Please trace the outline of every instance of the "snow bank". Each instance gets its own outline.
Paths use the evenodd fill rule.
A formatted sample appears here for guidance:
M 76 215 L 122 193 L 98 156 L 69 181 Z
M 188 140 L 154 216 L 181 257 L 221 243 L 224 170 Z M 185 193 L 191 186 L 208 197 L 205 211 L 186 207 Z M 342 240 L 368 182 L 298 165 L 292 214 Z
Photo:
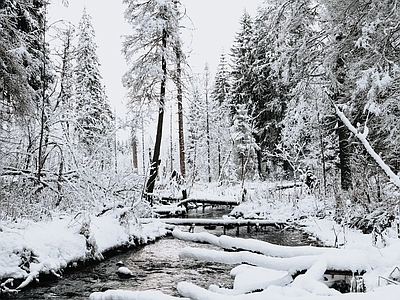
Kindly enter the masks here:
M 28 222 L 16 224 L 1 224 L 0 241 L 0 280 L 7 279 L 25 279 L 17 289 L 21 289 L 37 278 L 40 273 L 51 274 L 60 277 L 57 272 L 77 262 L 92 259 L 100 258 L 102 252 L 126 245 L 134 245 L 136 240 L 143 244 L 166 234 L 165 225 L 157 220 L 149 224 L 141 225 L 121 211 L 115 210 L 101 216 L 89 218 L 82 216 L 71 217 L 67 216 L 58 217 L 49 222 L 42 222 L 38 223 Z M 126 217 L 121 218 L 122 214 Z
M 186 298 L 175 297 L 164 294 L 158 291 L 137 291 L 115 290 L 109 290 L 105 292 L 96 292 L 91 294 L 89 299 L 92 300 L 171 300 L 178 299 L 183 300 Z
M 207 293 L 193 285 L 179 284 L 181 294 L 192 299 L 224 299 L 229 296 L 238 296 L 234 299 L 249 298 L 244 294 L 260 290 L 265 290 L 261 294 L 271 296 L 269 292 L 274 291 L 274 299 L 285 299 L 292 297 L 303 297 L 307 299 L 321 299 L 317 296 L 334 298 L 339 297 L 354 299 L 374 299 L 378 292 L 391 297 L 387 299 L 398 299 L 400 294 L 396 297 L 390 294 L 391 289 L 377 289 L 379 276 L 388 277 L 395 266 L 400 266 L 400 239 L 387 239 L 387 247 L 380 249 L 373 245 L 370 237 L 355 230 L 349 230 L 345 231 L 347 243 L 339 249 L 307 246 L 297 247 L 280 246 L 269 243 L 251 239 L 234 238 L 226 236 L 214 237 L 210 234 L 196 233 L 182 233 L 177 230 L 174 235 L 179 238 L 193 241 L 208 242 L 226 249 L 240 249 L 240 252 L 228 252 L 187 247 L 180 251 L 180 258 L 222 263 L 235 265 L 244 263 L 252 265 L 240 265 L 232 270 L 231 276 L 235 277 L 234 288 L 230 290 L 211 285 Z M 369 296 L 348 296 L 348 294 L 341 295 L 338 291 L 330 288 L 321 281 L 326 270 L 354 272 L 366 272 L 363 277 Z M 334 224 L 327 220 L 309 221 L 303 223 L 309 232 L 330 243 L 338 235 L 332 233 Z M 301 271 L 306 271 L 305 274 L 298 275 L 293 281 L 292 276 Z M 253 299 L 264 299 L 260 296 Z M 383 279 L 383 284 L 387 283 Z
M 378 299 L 393 300 L 399 299 L 400 291 L 400 286 L 389 286 L 378 288 L 367 293 L 356 293 L 329 295 L 316 295 L 295 287 L 289 286 L 283 287 L 275 286 L 271 286 L 262 292 L 235 296 L 225 295 L 218 294 L 187 282 L 182 282 L 178 284 L 178 290 L 180 294 L 193 300 L 263 300 L 267 299 L 282 300 L 298 299 L 311 300 L 374 300 Z

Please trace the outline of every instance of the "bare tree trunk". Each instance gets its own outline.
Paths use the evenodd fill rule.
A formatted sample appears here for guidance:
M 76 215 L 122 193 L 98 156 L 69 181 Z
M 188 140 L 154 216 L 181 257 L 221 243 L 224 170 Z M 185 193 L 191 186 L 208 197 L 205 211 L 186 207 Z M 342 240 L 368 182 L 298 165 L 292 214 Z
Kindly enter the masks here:
M 318 112 L 317 116 L 318 124 L 318 131 L 320 143 L 321 153 L 322 172 L 323 178 L 324 195 L 328 194 L 327 193 L 327 187 L 326 168 L 325 147 L 321 128 L 322 124 L 321 123 L 319 111 Z
M 150 174 L 148 180 L 146 184 L 146 192 L 149 196 L 153 193 L 160 163 L 160 155 L 162 136 L 163 123 L 165 106 L 166 83 L 167 75 L 167 64 L 165 55 L 167 47 L 167 32 L 164 28 L 162 38 L 162 49 L 163 53 L 161 62 L 163 75 L 161 82 L 160 92 L 158 120 L 156 137 L 154 149 L 153 158 L 150 168 Z
M 210 119 L 209 112 L 210 109 L 209 104 L 209 88 L 208 84 L 209 78 L 209 70 L 208 65 L 206 65 L 205 70 L 205 90 L 206 110 L 206 129 L 207 149 L 207 162 L 208 180 L 211 184 L 212 179 L 211 174 L 211 145 L 210 138 L 211 140 L 210 133 L 210 124 L 209 117 Z
M 174 171 L 173 160 L 173 118 L 172 107 L 171 105 L 170 122 L 170 169 L 171 175 Z
M 341 181 L 341 186 L 343 190 L 347 191 L 352 188 L 352 180 L 351 163 L 350 142 L 349 144 L 350 133 L 344 125 L 342 121 L 339 120 L 339 124 L 337 130 L 339 138 L 339 157 L 340 161 Z
M 177 70 L 176 78 L 177 92 L 178 119 L 178 124 L 179 144 L 180 166 L 180 171 L 182 176 L 185 177 L 186 173 L 185 150 L 184 136 L 183 119 L 183 102 L 182 79 L 182 70 L 181 65 L 182 55 L 179 43 L 176 48 Z
M 46 28 L 47 24 L 46 19 L 46 11 L 43 17 L 44 24 L 43 25 L 43 40 L 42 49 L 43 61 L 41 78 L 42 84 L 41 105 L 40 110 L 41 108 L 40 125 L 40 131 L 38 151 L 37 164 L 37 178 L 38 182 L 40 182 L 46 158 L 46 149 L 48 144 L 49 132 L 49 128 L 47 122 L 48 117 L 47 116 L 46 110 L 49 106 L 48 99 L 46 95 L 47 86 L 46 71 Z M 47 10 L 47 8 L 44 9 Z
M 137 170 L 138 170 L 138 153 L 137 149 L 138 147 L 137 142 L 136 131 L 134 130 L 132 130 L 131 142 L 132 150 L 132 164 L 134 169 Z

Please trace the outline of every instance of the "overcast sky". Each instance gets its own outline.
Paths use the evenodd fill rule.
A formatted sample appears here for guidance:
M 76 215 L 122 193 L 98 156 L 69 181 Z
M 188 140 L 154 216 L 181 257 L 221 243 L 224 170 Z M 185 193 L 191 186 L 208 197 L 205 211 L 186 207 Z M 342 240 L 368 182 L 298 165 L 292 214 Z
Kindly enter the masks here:
M 69 0 L 68 8 L 63 7 L 60 0 L 52 0 L 49 16 L 51 22 L 61 19 L 68 20 L 77 26 L 82 14 L 84 5 L 92 17 L 92 21 L 96 34 L 96 42 L 98 46 L 98 54 L 101 65 L 101 71 L 106 90 L 112 105 L 117 108 L 117 115 L 122 116 L 125 109 L 123 102 L 125 91 L 121 82 L 121 78 L 127 68 L 121 52 L 122 35 L 131 33 L 123 17 L 125 7 L 120 0 Z M 223 49 L 228 54 L 236 33 L 239 29 L 239 20 L 245 9 L 254 17 L 257 8 L 264 0 L 181 0 L 187 10 L 187 14 L 192 21 L 194 29 L 192 33 L 184 34 L 184 42 L 191 51 L 189 55 L 189 62 L 195 72 L 201 72 L 204 68 L 205 64 L 208 63 L 213 74 L 216 69 Z

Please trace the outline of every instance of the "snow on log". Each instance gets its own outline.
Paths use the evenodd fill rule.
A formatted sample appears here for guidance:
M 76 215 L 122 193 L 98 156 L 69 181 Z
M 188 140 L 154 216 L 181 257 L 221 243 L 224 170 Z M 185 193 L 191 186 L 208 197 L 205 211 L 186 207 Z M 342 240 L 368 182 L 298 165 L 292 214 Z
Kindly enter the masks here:
M 226 197 L 220 197 L 218 198 L 212 198 L 214 199 L 209 198 L 205 198 L 201 199 L 197 198 L 189 198 L 182 200 L 175 205 L 179 206 L 184 205 L 188 203 L 196 203 L 220 205 L 237 205 L 241 203 L 241 201 L 237 199 L 233 199 Z
M 220 246 L 219 239 L 220 238 L 216 236 L 207 232 L 196 233 L 192 233 L 182 232 L 179 228 L 175 228 L 172 233 L 174 237 L 183 240 L 197 242 L 204 243 L 208 243 L 216 246 Z
M 355 128 L 344 114 L 338 107 L 337 105 L 333 103 L 336 113 L 341 120 L 346 126 L 361 142 L 364 146 L 367 151 L 383 170 L 397 187 L 400 187 L 400 179 L 390 168 L 374 150 L 366 138 L 368 130 L 365 125 L 365 133 L 361 133 Z
M 336 252 L 341 250 L 333 248 L 327 248 L 307 246 L 299 246 L 289 247 L 277 245 L 255 239 L 251 239 L 235 238 L 227 236 L 221 236 L 219 239 L 219 243 L 223 248 L 232 249 L 238 249 L 251 251 L 261 253 L 268 256 L 279 257 L 293 257 L 298 256 L 317 255 L 322 254 L 328 252 Z
M 247 265 L 244 264 L 234 268 L 230 273 L 232 277 L 235 277 L 233 289 L 220 288 L 220 287 L 213 285 L 209 286 L 209 290 L 216 293 L 227 295 L 238 295 L 245 294 L 257 291 L 264 290 L 271 286 L 285 286 L 291 283 L 293 280 L 292 276 L 286 271 L 280 271 Z
M 237 252 L 226 252 L 214 250 L 202 249 L 190 247 L 183 248 L 179 254 L 180 258 L 186 258 L 204 261 L 232 264 L 237 264 L 248 263 L 256 266 L 278 270 L 286 271 L 291 270 L 291 274 L 301 271 L 306 270 L 311 267 L 316 260 L 318 256 L 306 256 L 291 258 L 285 258 L 267 257 L 263 255 L 245 251 Z
M 302 300 L 344 300 L 342 299 L 351 300 L 370 300 L 374 299 L 397 300 L 399 299 L 400 291 L 400 286 L 394 285 L 378 288 L 366 293 L 354 293 L 329 295 L 333 291 L 329 289 L 327 294 L 318 295 L 290 286 L 282 287 L 276 286 L 272 286 L 262 292 L 235 296 L 217 294 L 187 282 L 180 282 L 178 285 L 178 291 L 182 296 L 187 297 L 193 300 L 263 300 L 267 299 L 282 300 L 291 300 L 295 299 Z
M 116 290 L 109 290 L 104 292 L 96 292 L 91 294 L 89 299 L 92 300 L 156 300 L 154 299 L 161 300 L 177 300 L 175 299 L 184 300 L 190 300 L 186 298 L 173 297 L 173 296 L 166 295 L 159 291 L 138 291 Z
M 332 252 L 316 255 L 308 255 L 283 258 L 273 257 L 269 257 L 262 255 L 245 251 L 235 252 L 226 252 L 213 250 L 201 249 L 186 247 L 179 254 L 181 258 L 187 258 L 205 261 L 216 262 L 230 264 L 236 264 L 247 263 L 256 266 L 278 270 L 287 271 L 291 274 L 309 269 L 320 259 L 326 259 L 326 270 L 357 272 L 368 271 L 381 266 L 386 265 L 391 263 L 378 254 L 365 250 L 353 250 L 341 249 L 340 251 Z

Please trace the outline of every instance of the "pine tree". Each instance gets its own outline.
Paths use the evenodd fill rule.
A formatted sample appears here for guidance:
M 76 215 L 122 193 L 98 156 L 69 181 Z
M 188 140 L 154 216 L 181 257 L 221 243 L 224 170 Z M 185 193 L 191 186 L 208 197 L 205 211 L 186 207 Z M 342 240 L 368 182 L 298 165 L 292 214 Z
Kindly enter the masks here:
M 227 60 L 226 55 L 225 53 L 221 53 L 220 60 L 215 78 L 215 81 L 212 93 L 213 98 L 219 102 L 219 104 L 226 103 L 228 100 L 228 96 L 231 88 L 230 79 L 230 73 L 228 69 L 228 64 Z
M 102 78 L 99 70 L 100 64 L 96 53 L 97 47 L 94 41 L 95 35 L 90 16 L 84 8 L 82 17 L 79 24 L 78 43 L 76 50 L 76 99 L 75 108 L 76 118 L 78 125 L 77 131 L 80 143 L 84 144 L 86 150 L 89 155 L 93 154 L 97 149 L 99 141 L 106 137 L 112 127 L 113 117 L 105 92 L 105 90 L 101 82 Z
M 396 57 L 398 52 L 398 42 L 399 37 L 397 27 L 393 26 L 400 14 L 397 4 L 391 1 L 357 1 L 351 2 L 343 0 L 332 3 L 322 1 L 327 10 L 325 14 L 328 26 L 324 28 L 329 36 L 329 43 L 326 49 L 326 61 L 327 73 L 331 91 L 330 99 L 340 107 L 353 124 L 360 124 L 360 131 L 369 132 L 368 136 L 374 148 L 379 149 L 381 155 L 398 167 L 398 161 L 392 153 L 393 149 L 398 149 L 390 140 L 395 141 L 393 133 L 398 131 L 396 124 L 393 120 L 398 118 L 396 110 L 386 111 L 390 107 L 395 108 L 398 96 L 397 85 L 398 75 L 396 71 L 398 65 Z M 351 143 L 350 135 L 347 128 L 342 125 L 338 127 L 341 159 L 343 162 L 341 170 L 343 175 L 342 182 L 342 188 L 346 190 L 354 186 L 353 181 L 360 179 L 350 177 L 352 169 L 351 163 L 363 163 L 359 160 L 363 155 L 353 156 L 358 147 Z M 366 170 L 368 163 L 364 164 Z M 337 122 L 341 125 L 341 119 Z
M 228 64 L 225 53 L 223 53 L 220 58 L 220 62 L 218 68 L 215 78 L 215 81 L 212 93 L 212 103 L 213 103 L 211 111 L 213 111 L 211 125 L 212 123 L 212 139 L 214 143 L 213 147 L 214 151 L 214 165 L 220 182 L 226 180 L 225 175 L 224 168 L 232 150 L 229 129 L 232 123 L 229 104 L 230 87 L 230 73 L 228 69 Z
M 253 62 L 252 48 L 253 26 L 253 22 L 250 15 L 245 10 L 240 20 L 240 30 L 237 34 L 235 40 L 234 45 L 231 50 L 232 62 L 232 70 L 231 74 L 232 80 L 231 94 L 230 98 L 233 116 L 236 112 L 236 105 L 241 104 L 245 104 L 251 107 L 254 101 L 253 97 L 251 75 L 251 66 Z
M 253 134 L 254 130 L 251 118 L 248 113 L 248 110 L 245 104 L 237 105 L 237 112 L 234 118 L 234 122 L 231 128 L 231 135 L 233 139 L 235 152 L 237 159 L 238 170 L 239 172 L 238 177 L 241 182 L 242 188 L 244 188 L 244 183 L 246 178 L 253 180 L 257 178 L 258 174 L 257 169 L 257 163 L 256 152 L 259 148 L 255 141 Z
M 192 183 L 200 180 L 205 177 L 206 172 L 204 171 L 204 167 L 207 163 L 203 160 L 206 155 L 205 148 L 206 150 L 206 143 L 204 138 L 205 126 L 205 114 L 203 113 L 205 108 L 204 97 L 202 97 L 202 84 L 200 78 L 195 76 L 191 79 L 188 121 L 188 136 L 187 159 L 190 173 L 188 174 L 191 178 Z

